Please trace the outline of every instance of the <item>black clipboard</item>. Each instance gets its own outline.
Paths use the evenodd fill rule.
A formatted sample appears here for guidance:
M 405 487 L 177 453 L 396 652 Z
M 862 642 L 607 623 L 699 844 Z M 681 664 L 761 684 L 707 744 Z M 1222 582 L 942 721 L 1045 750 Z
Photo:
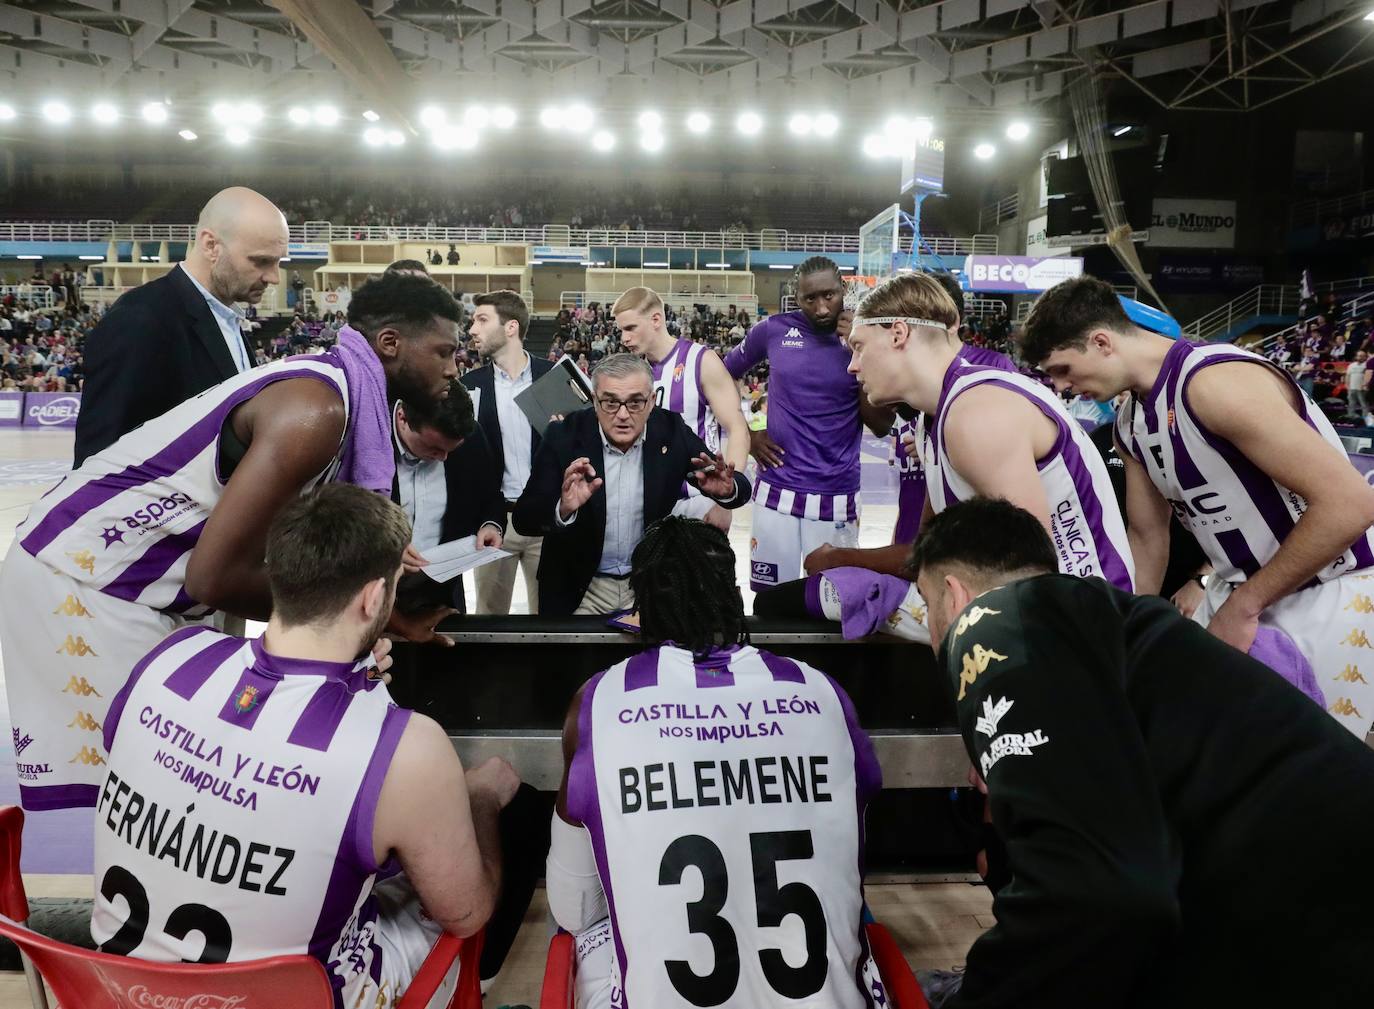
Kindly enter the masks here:
M 563 355 L 547 373 L 515 397 L 515 402 L 526 416 L 534 429 L 542 437 L 553 415 L 565 415 L 593 404 L 593 392 L 587 378 L 568 355 Z

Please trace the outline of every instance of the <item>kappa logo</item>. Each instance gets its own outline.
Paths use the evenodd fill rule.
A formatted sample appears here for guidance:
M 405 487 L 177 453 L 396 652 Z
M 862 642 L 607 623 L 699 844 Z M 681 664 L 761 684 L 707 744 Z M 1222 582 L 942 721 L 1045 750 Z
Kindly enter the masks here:
M 1340 697 L 1329 709 L 1330 713 L 1337 716 L 1361 718 L 1363 717 L 1359 711 L 1348 698 Z
M 252 685 L 244 687 L 234 700 L 234 708 L 235 714 L 245 714 L 253 710 L 258 704 L 257 697 L 258 689 Z
M 788 330 L 780 342 L 780 346 L 790 348 L 804 348 L 805 344 L 801 334 L 797 328 L 793 327 Z
M 1346 611 L 1354 611 L 1363 614 L 1369 614 L 1374 613 L 1374 601 L 1369 596 L 1361 594 L 1357 594 L 1347 605 L 1344 609 Z
M 67 763 L 77 763 L 89 766 L 97 766 L 106 764 L 105 759 L 94 748 L 87 746 L 83 746 L 73 758 Z
M 962 658 L 962 669 L 960 673 L 960 688 L 957 699 L 962 701 L 966 695 L 966 688 L 974 684 L 979 675 L 986 671 L 990 663 L 994 660 L 1000 662 L 1006 660 L 1006 656 L 984 648 L 981 644 L 975 644 L 971 653 L 965 653 Z
M 1004 698 L 999 699 L 995 702 L 989 697 L 983 701 L 983 714 L 977 718 L 975 730 L 991 738 L 996 735 L 998 724 L 1003 716 L 1013 707 L 1014 702 Z
M 12 731 L 13 744 L 16 758 L 20 757 L 23 753 L 34 741 L 31 735 L 25 734 L 21 736 L 21 730 L 16 726 Z
M 78 635 L 74 637 L 70 633 L 56 651 L 57 655 L 65 652 L 68 656 L 80 657 L 91 656 L 99 657 L 97 653 L 84 640 L 84 636 Z
M 89 696 L 93 695 L 99 697 L 103 696 L 83 677 L 72 676 L 67 684 L 61 692 L 71 693 L 82 696 Z
M 974 606 L 965 613 L 961 615 L 955 629 L 955 637 L 962 635 L 968 628 L 975 625 L 985 616 L 1000 615 L 1001 611 L 992 610 L 981 606 Z
M 73 552 L 69 550 L 66 554 L 76 565 L 80 569 L 93 576 L 95 572 L 95 556 L 90 550 L 82 550 Z
M 1366 680 L 1360 672 L 1357 665 L 1352 664 L 1348 664 L 1342 672 L 1336 675 L 1333 679 L 1336 682 L 1359 683 L 1368 685 Z
M 77 713 L 73 720 L 68 724 L 68 728 L 77 728 L 85 730 L 98 732 L 102 730 L 101 724 L 97 721 L 87 712 L 82 711 Z
M 74 595 L 69 594 L 64 601 L 53 611 L 53 615 L 61 615 L 69 617 L 82 617 L 93 618 L 91 613 L 78 601 Z
M 1349 633 L 1340 643 L 1354 647 L 1369 648 L 1374 648 L 1371 644 L 1367 636 L 1366 632 L 1360 629 L 1352 629 Z

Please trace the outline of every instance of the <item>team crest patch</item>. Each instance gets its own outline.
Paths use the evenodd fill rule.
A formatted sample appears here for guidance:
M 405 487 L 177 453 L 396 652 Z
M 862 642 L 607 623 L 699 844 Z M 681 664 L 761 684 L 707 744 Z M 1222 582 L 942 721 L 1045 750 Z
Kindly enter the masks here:
M 1167 427 L 1171 433 L 1176 433 L 1176 416 L 1174 408 L 1170 408 L 1167 412 Z
M 234 701 L 234 709 L 236 714 L 246 714 L 255 708 L 258 703 L 257 697 L 258 689 L 253 686 L 245 686 L 241 692 L 237 695 Z
M 674 382 L 681 382 L 685 369 L 685 365 L 679 364 L 674 368 L 673 377 Z

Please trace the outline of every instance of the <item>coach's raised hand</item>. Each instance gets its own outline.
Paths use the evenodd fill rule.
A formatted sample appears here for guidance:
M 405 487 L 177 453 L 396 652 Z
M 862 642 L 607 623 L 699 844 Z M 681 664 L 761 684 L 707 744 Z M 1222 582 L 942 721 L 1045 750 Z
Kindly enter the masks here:
M 564 472 L 559 505 L 559 517 L 565 521 L 569 520 L 592 496 L 602 485 L 602 479 L 597 476 L 594 468 L 587 457 L 580 457 L 572 462 Z

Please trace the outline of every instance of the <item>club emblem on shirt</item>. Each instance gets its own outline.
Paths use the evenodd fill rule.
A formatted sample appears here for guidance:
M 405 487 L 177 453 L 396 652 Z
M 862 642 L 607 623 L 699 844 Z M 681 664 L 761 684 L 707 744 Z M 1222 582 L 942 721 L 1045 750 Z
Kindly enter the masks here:
M 79 635 L 74 637 L 70 633 L 56 651 L 57 654 L 65 654 L 76 657 L 94 656 L 99 657 L 97 653 L 84 641 L 84 637 Z
M 123 543 L 123 532 L 116 527 L 109 527 L 102 530 L 102 536 L 104 547 L 108 548 L 112 543 Z
M 1343 608 L 1347 611 L 1354 611 L 1363 614 L 1369 614 L 1374 613 L 1374 602 L 1368 595 L 1358 594 Z
M 980 644 L 975 644 L 971 653 L 965 653 L 962 658 L 962 669 L 960 675 L 960 688 L 957 699 L 962 701 L 966 695 L 966 688 L 974 683 L 980 674 L 986 671 L 991 661 L 1004 661 L 1008 657 L 985 648 Z
M 1176 433 L 1176 416 L 1174 408 L 1170 408 L 1167 412 L 1167 424 L 1168 430 L 1172 433 Z
M 89 696 L 93 695 L 98 697 L 103 696 L 83 677 L 72 676 L 69 680 L 68 684 L 63 688 L 61 692 L 71 693 L 82 696 Z
M 673 381 L 676 383 L 681 383 L 685 369 L 685 364 L 679 364 L 674 368 L 673 375 Z
M 968 628 L 975 625 L 985 616 L 1000 615 L 1001 611 L 992 610 L 984 607 L 974 606 L 965 613 L 961 615 L 955 629 L 955 637 L 962 635 Z
M 245 714 L 253 710 L 258 704 L 257 698 L 258 690 L 255 686 L 245 686 L 234 700 L 234 709 L 236 714 Z
M 1332 705 L 1329 710 L 1333 715 L 1346 717 L 1353 716 L 1359 719 L 1363 717 L 1359 711 L 1348 698 L 1341 697 Z
M 78 763 L 90 766 L 104 765 L 106 762 L 96 749 L 84 745 L 80 750 L 68 763 Z
M 1373 648 L 1365 632 L 1360 629 L 1352 629 L 1349 633 L 1340 643 L 1354 647 Z
M 1357 665 L 1352 664 L 1348 664 L 1343 671 L 1338 674 L 1333 678 L 1335 682 L 1359 683 L 1368 685 L 1366 680 L 1360 672 Z
M 95 572 L 95 557 L 88 549 L 74 552 L 69 551 L 65 554 L 73 560 L 78 568 L 93 576 Z
M 77 728 L 89 731 L 101 731 L 102 727 L 88 712 L 78 712 L 74 719 L 68 724 L 68 728 Z
M 92 614 L 78 601 L 74 595 L 68 594 L 64 602 L 53 611 L 53 615 L 63 615 L 69 617 L 84 617 L 91 618 Z
M 1013 707 L 1014 702 L 1004 698 L 999 699 L 995 702 L 989 697 L 983 701 L 983 714 L 976 719 L 976 731 L 990 737 L 995 736 L 1000 719 Z

